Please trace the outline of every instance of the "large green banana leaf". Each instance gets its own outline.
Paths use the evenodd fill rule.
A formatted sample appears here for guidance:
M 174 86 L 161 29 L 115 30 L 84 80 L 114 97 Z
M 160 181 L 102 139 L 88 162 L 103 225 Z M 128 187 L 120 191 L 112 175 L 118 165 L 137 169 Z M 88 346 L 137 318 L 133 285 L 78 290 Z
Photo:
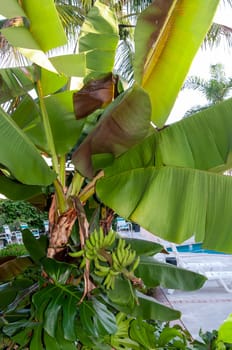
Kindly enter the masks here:
M 0 108 L 0 163 L 8 169 L 16 179 L 25 184 L 34 185 L 50 185 L 57 175 L 49 168 L 35 147 L 29 139 L 7 114 Z
M 165 128 L 156 134 L 156 165 L 161 164 L 174 166 L 194 168 L 216 172 L 221 172 L 231 168 L 232 164 L 231 154 L 232 150 L 232 120 L 231 116 L 232 106 L 232 99 L 230 99 L 200 112 L 190 118 L 186 118 Z
M 146 257 L 142 256 L 138 267 L 136 270 L 136 276 L 142 278 L 144 283 L 147 288 L 153 288 L 159 285 L 165 288 L 174 289 L 186 290 L 187 291 L 196 290 L 202 287 L 206 280 L 207 280 L 205 276 L 199 274 L 192 271 L 186 270 L 166 263 L 162 263 L 156 260 L 152 257 Z
M 135 31 L 135 76 L 136 80 L 141 81 L 144 88 L 149 94 L 152 102 L 152 120 L 158 127 L 162 127 L 168 116 L 190 67 L 191 63 L 209 28 L 218 4 L 220 0 L 182 0 L 164 1 L 160 0 L 153 3 L 139 16 Z
M 126 218 L 136 222 L 149 231 L 169 241 L 174 241 L 180 243 L 194 235 L 197 241 L 204 241 L 207 248 L 216 249 L 226 252 L 232 252 L 232 241 L 227 239 L 231 232 L 232 188 L 232 178 L 228 176 L 224 176 L 192 169 L 176 167 L 149 167 L 147 168 L 140 168 L 123 172 L 118 171 L 115 175 L 105 177 L 98 181 L 96 189 L 98 197 L 108 206 L 114 209 L 117 213 Z
M 232 244 L 227 240 L 231 230 L 232 190 L 232 178 L 211 172 L 203 171 L 207 168 L 215 170 L 230 167 L 231 133 L 231 123 L 230 118 L 232 101 L 228 100 L 195 116 L 185 119 L 162 130 L 149 137 L 144 141 L 115 160 L 113 165 L 105 169 L 105 176 L 97 184 L 97 193 L 100 199 L 122 216 L 131 219 L 150 231 L 170 241 L 175 241 L 180 243 L 195 234 L 196 241 L 203 241 L 208 248 L 221 250 L 227 252 L 232 252 Z
M 41 193 L 43 189 L 39 186 L 31 186 L 20 183 L 9 178 L 1 174 L 0 177 L 0 193 L 7 197 L 8 198 L 14 200 L 22 200 L 29 199 Z

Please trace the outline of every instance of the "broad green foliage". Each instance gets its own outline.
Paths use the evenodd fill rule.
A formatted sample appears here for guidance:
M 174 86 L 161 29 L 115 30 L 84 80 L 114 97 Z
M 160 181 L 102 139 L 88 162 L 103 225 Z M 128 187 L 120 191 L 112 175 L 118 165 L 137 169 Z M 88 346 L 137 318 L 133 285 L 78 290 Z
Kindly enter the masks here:
M 54 172 L 50 169 L 42 158 L 34 145 L 22 131 L 2 109 L 0 109 L 0 128 L 1 132 L 0 145 L 0 161 L 2 165 L 9 169 L 15 178 L 25 184 L 32 185 L 49 185 L 54 180 L 55 176 Z M 19 167 L 19 161 L 20 160 L 21 164 Z M 3 145 L 9 145 L 6 147 Z
M 167 127 L 144 140 L 141 144 L 134 147 L 115 160 L 111 167 L 105 169 L 105 176 L 97 184 L 97 194 L 108 205 L 116 210 L 120 215 L 138 223 L 143 227 L 167 240 L 181 242 L 195 234 L 197 241 L 203 241 L 208 248 L 231 252 L 232 248 L 229 242 L 225 243 L 226 239 L 230 233 L 230 217 L 229 213 L 231 204 L 231 177 L 218 175 L 222 171 L 231 167 L 231 117 L 232 100 L 231 99 L 205 110 L 192 117 L 183 120 Z M 220 230 L 220 238 L 216 232 Z M 145 191 L 149 185 L 149 191 Z M 128 195 L 133 192 L 133 196 Z
M 84 250 L 71 253 L 72 263 L 60 262 L 46 257 L 46 237 L 42 236 L 37 241 L 29 231 L 25 230 L 23 234 L 24 243 L 31 256 L 32 260 L 27 257 L 17 259 L 10 257 L 1 261 L 0 280 L 6 282 L 0 286 L 0 300 L 5 319 L 9 322 L 0 326 L 3 334 L 9 337 L 22 346 L 30 343 L 30 348 L 42 348 L 42 344 L 53 344 L 54 348 L 60 349 L 57 343 L 65 344 L 65 348 L 75 349 L 75 343 L 80 341 L 83 346 L 88 346 L 92 349 L 101 349 L 103 343 L 109 349 L 116 344 L 133 344 L 133 348 L 139 349 L 141 342 L 146 342 L 139 337 L 139 333 L 150 331 L 145 349 L 150 350 L 149 345 L 158 341 L 153 331 L 155 326 L 150 320 L 170 321 L 181 316 L 179 312 L 159 303 L 155 298 L 146 295 L 146 288 L 155 287 L 159 283 L 150 272 L 144 279 L 144 275 L 148 273 L 141 267 L 139 274 L 145 281 L 144 286 L 140 286 L 141 280 L 134 271 L 138 262 L 139 257 L 131 247 L 137 244 L 134 240 L 130 240 L 131 245 L 111 231 L 105 237 L 102 230 L 95 230 L 88 239 Z M 183 270 L 175 267 L 169 272 L 170 268 L 164 265 L 159 270 L 157 275 L 162 285 L 170 288 L 176 285 L 176 277 L 180 282 Z M 82 276 L 87 259 L 91 260 L 90 269 L 92 281 L 96 287 L 91 298 L 82 300 L 83 294 Z M 186 271 L 180 287 L 187 290 L 199 288 L 205 280 L 203 276 Z M 142 241 L 140 249 L 147 252 L 142 261 L 148 261 L 146 256 L 149 252 L 147 243 Z M 108 275 L 115 279 L 115 287 L 105 284 Z M 29 308 L 28 295 L 31 295 L 33 307 Z M 150 253 L 152 255 L 155 247 L 151 245 Z M 40 275 L 41 267 L 45 273 Z M 138 326 L 134 325 L 138 317 Z M 194 274 L 198 278 L 192 279 Z M 25 296 L 19 298 L 20 294 Z

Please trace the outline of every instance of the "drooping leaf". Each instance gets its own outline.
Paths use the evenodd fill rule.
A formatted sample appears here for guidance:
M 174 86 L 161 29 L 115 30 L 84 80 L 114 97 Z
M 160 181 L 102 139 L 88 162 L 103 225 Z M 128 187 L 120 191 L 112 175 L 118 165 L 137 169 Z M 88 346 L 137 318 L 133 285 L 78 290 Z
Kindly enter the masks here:
M 26 268 L 33 265 L 33 264 L 32 260 L 28 257 L 14 257 L 10 256 L 12 257 L 8 257 L 8 260 L 4 259 L 2 263 L 1 262 L 2 259 L 0 259 L 0 282 L 5 282 L 10 280 L 22 273 Z
M 231 140 L 232 136 L 232 123 L 231 118 L 232 98 L 225 101 L 198 113 L 188 118 L 185 118 L 179 122 L 173 124 L 155 134 L 156 142 L 156 147 L 155 151 L 161 164 L 173 166 L 193 168 L 221 172 L 231 168 L 232 164 L 232 159 L 231 155 L 232 149 L 232 144 Z
M 162 263 L 158 261 L 151 257 L 141 257 L 141 259 L 138 267 L 136 270 L 136 276 L 140 277 L 148 288 L 152 288 L 160 285 L 165 288 L 185 290 L 189 291 L 198 289 L 202 287 L 206 280 L 204 276 L 194 272 L 180 268 L 170 264 Z
M 138 19 L 135 32 L 135 59 L 136 73 L 139 81 L 141 78 L 141 71 L 144 71 L 142 85 L 149 95 L 152 102 L 152 121 L 159 127 L 163 126 L 168 116 L 189 69 L 193 59 L 205 36 L 209 28 L 218 4 L 220 0 L 206 0 L 203 4 L 201 0 L 192 1 L 188 0 L 175 1 L 170 2 L 155 1 L 144 11 Z M 145 55 L 148 51 L 145 64 L 144 65 Z
M 26 229 L 24 229 L 22 233 L 23 237 L 23 242 L 32 259 L 37 263 L 38 263 L 46 256 L 46 252 L 48 243 L 47 241 L 47 237 L 43 236 L 42 236 L 38 239 L 36 239 L 33 235 L 30 230 Z
M 58 320 L 59 320 L 58 316 L 62 308 L 62 307 L 64 296 L 63 290 L 57 288 L 53 290 L 53 295 L 52 293 L 51 298 L 46 308 L 44 316 L 45 319 L 44 324 L 44 328 L 46 331 L 50 336 L 55 338 Z
M 39 186 L 33 186 L 25 185 L 19 182 L 12 180 L 9 178 L 0 173 L 0 193 L 7 197 L 8 198 L 14 200 L 25 200 L 33 197 L 41 193 L 43 189 Z
M 135 308 L 131 314 L 133 316 L 138 318 L 142 318 L 144 320 L 153 320 L 168 321 L 177 319 L 181 316 L 180 312 L 174 309 L 168 307 L 158 302 L 153 298 L 139 292 L 137 292 L 138 300 L 139 303 Z
M 75 325 L 76 312 L 77 304 L 77 300 L 74 299 L 76 298 L 67 298 L 63 300 L 63 306 L 66 311 L 63 315 L 62 321 L 63 325 L 64 338 L 68 340 L 73 341 L 76 339 L 76 334 L 74 325 Z
M 165 347 L 166 346 L 171 342 L 171 346 L 175 348 L 182 349 L 186 349 L 186 339 L 184 335 L 180 330 L 180 329 L 173 327 L 164 327 L 164 328 L 160 334 L 160 336 L 158 340 L 159 346 Z
M 126 240 L 127 244 L 130 244 L 131 248 L 132 249 L 136 251 L 137 255 L 142 256 L 140 255 L 148 256 L 152 256 L 162 251 L 162 249 L 164 249 L 162 245 L 158 244 L 158 243 L 140 239 L 128 238 L 123 238 Z
M 128 171 L 123 171 L 119 168 L 118 172 L 113 175 L 101 178 L 97 183 L 96 187 L 98 198 L 108 206 L 112 208 L 121 216 L 137 223 L 143 227 L 166 240 L 181 243 L 195 234 L 196 241 L 203 241 L 205 247 L 230 253 L 232 250 L 232 246 L 227 238 L 230 234 L 231 220 L 230 213 L 232 209 L 232 179 L 228 176 L 224 176 L 193 169 L 176 167 L 149 167 L 147 168 L 138 168 Z M 220 230 L 220 236 L 217 234 Z
M 0 109 L 0 163 L 7 167 L 11 172 L 15 178 L 25 184 L 34 185 L 49 185 L 55 179 L 56 175 L 47 165 L 35 147 L 25 135 L 18 127 L 2 109 Z
M 150 118 L 150 102 L 148 97 L 144 90 L 135 85 L 126 92 L 118 96 L 105 111 L 96 127 L 86 138 L 74 153 L 72 159 L 76 167 L 80 172 L 88 177 L 93 177 L 93 167 L 91 161 L 91 156 L 98 153 L 112 153 L 115 157 L 124 152 L 133 145 L 137 143 L 147 135 L 150 126 L 149 122 Z
M 59 323 L 58 321 L 58 325 L 56 333 L 56 340 L 60 346 L 61 349 L 70 350 L 76 350 L 76 341 L 77 337 L 74 338 L 72 342 L 72 339 L 71 341 L 66 339 L 63 332 L 62 322 L 61 319 Z M 71 323 L 70 325 L 72 329 L 74 328 Z

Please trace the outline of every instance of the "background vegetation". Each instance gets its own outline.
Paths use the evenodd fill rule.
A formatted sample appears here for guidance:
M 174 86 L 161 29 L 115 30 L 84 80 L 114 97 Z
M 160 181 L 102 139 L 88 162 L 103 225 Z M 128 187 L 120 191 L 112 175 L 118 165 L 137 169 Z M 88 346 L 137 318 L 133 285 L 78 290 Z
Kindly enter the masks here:
M 38 228 L 42 230 L 44 229 L 43 221 L 47 219 L 47 213 L 38 209 L 32 205 L 28 202 L 22 201 L 15 201 L 6 199 L 0 201 L 0 227 L 5 224 L 9 225 L 12 230 L 20 229 L 20 223 L 27 223 L 30 228 Z

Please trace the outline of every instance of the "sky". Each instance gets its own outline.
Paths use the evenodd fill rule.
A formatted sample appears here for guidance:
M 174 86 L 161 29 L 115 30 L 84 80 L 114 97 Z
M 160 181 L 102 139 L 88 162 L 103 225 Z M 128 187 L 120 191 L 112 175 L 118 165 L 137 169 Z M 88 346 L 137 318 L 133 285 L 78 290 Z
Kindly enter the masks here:
M 209 68 L 210 64 L 222 63 L 224 65 L 226 74 L 228 77 L 232 77 L 232 48 L 229 49 L 223 46 L 210 50 L 200 49 L 197 54 L 190 68 L 188 76 L 195 75 L 200 76 L 206 79 L 209 77 Z M 187 89 L 180 92 L 176 102 L 174 106 L 167 122 L 168 124 L 172 123 L 181 119 L 187 110 L 196 105 L 202 105 L 206 104 L 206 101 L 199 92 L 192 90 Z M 228 26 L 232 28 L 232 8 L 227 5 L 220 5 L 215 16 L 214 21 Z

